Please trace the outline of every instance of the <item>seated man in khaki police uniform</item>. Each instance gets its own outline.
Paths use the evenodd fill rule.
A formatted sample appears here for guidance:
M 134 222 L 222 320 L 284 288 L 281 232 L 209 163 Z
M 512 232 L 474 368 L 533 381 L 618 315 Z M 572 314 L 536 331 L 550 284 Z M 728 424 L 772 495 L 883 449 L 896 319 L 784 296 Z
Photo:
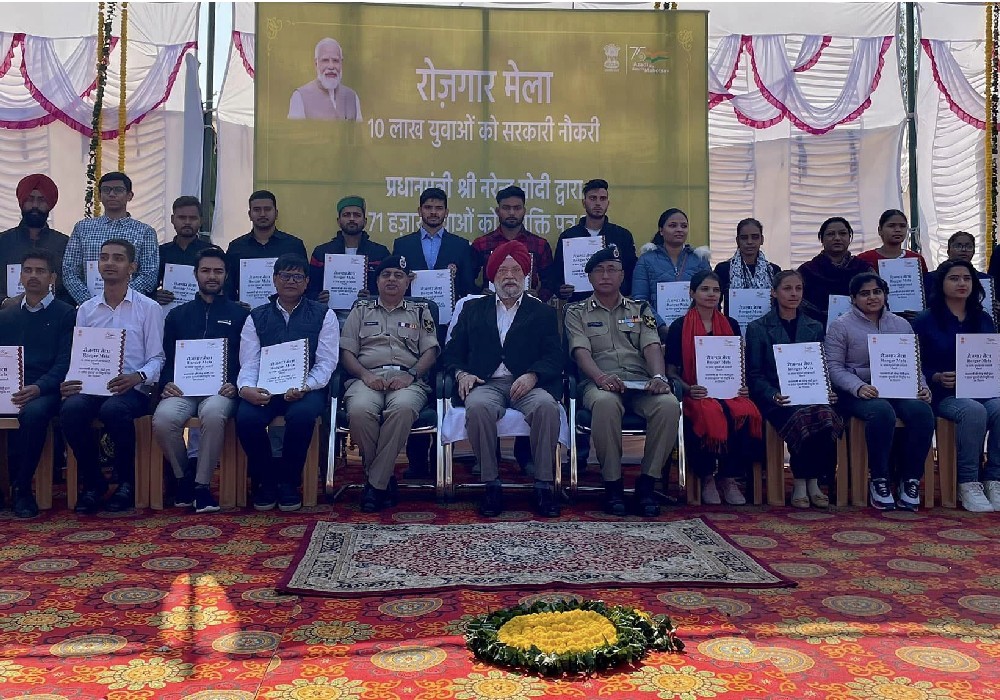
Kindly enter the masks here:
M 373 300 L 358 300 L 344 323 L 340 342 L 342 367 L 351 375 L 345 397 L 352 440 L 359 446 L 367 477 L 361 501 L 362 512 L 375 512 L 395 502 L 395 482 L 393 474 L 397 456 L 405 445 L 413 424 L 432 390 L 424 378 L 436 360 L 439 348 L 433 316 L 427 306 L 403 299 L 414 275 L 407 270 L 405 257 L 394 255 L 382 260 L 377 272 L 378 297 Z
M 635 484 L 636 513 L 645 517 L 656 517 L 661 512 L 653 490 L 676 440 L 680 407 L 664 374 L 664 355 L 657 331 L 655 318 L 647 303 L 623 297 L 620 292 L 624 272 L 617 246 L 611 245 L 594 254 L 584 266 L 595 292 L 589 298 L 568 306 L 565 316 L 566 339 L 569 350 L 580 371 L 579 399 L 592 413 L 592 441 L 601 466 L 604 483 L 606 513 L 618 516 L 627 515 L 621 467 L 622 453 L 622 418 L 626 409 L 646 418 L 647 426 L 641 473 Z

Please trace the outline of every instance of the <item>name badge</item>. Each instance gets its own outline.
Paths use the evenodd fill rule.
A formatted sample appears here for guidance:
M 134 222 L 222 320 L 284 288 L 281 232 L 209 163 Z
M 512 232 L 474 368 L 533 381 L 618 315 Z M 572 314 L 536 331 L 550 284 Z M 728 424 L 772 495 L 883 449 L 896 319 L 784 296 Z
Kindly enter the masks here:
M 376 321 L 368 321 L 363 323 L 364 326 L 378 326 L 380 322 Z
M 587 326 L 590 327 L 603 327 L 603 322 L 588 322 Z

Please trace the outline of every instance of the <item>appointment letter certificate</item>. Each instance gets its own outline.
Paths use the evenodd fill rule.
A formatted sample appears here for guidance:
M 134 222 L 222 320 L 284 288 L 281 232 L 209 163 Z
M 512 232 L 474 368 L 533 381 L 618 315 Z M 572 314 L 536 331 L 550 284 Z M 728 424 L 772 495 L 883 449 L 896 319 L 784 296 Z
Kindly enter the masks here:
M 264 347 L 261 351 L 260 365 L 257 386 L 275 394 L 283 394 L 290 389 L 299 389 L 305 386 L 308 371 L 309 357 L 309 347 L 307 338 Z
M 919 388 L 919 368 L 917 342 L 915 334 L 868 334 L 868 343 L 871 377 L 871 384 L 878 389 L 879 398 L 901 398 L 916 399 Z
M 227 354 L 226 339 L 178 340 L 175 345 L 174 382 L 185 396 L 200 397 L 212 396 L 218 393 L 225 381 Z
M 889 285 L 889 295 L 887 300 L 890 310 L 895 313 L 911 311 L 918 312 L 924 309 L 924 293 L 920 260 L 916 258 L 896 258 L 898 259 L 879 260 L 879 274 Z
M 323 289 L 329 292 L 328 307 L 333 310 L 350 310 L 357 299 L 359 291 L 366 287 L 367 260 L 366 256 L 342 254 L 325 254 L 323 277 Z
M 104 286 L 104 282 L 99 273 L 99 261 L 94 260 L 86 262 L 86 282 L 88 290 L 92 296 L 100 296 L 103 292 Z
M 742 338 L 737 336 L 696 336 L 695 341 L 696 367 L 697 381 L 699 385 L 705 387 L 710 398 L 721 399 L 735 398 L 744 383 L 744 371 Z
M 0 346 L 0 415 L 15 415 L 19 413 L 19 409 L 12 403 L 12 396 L 23 388 L 23 346 Z
M 586 264 L 592 255 L 605 247 L 603 236 L 589 236 L 587 237 L 567 238 L 562 241 L 563 248 L 564 284 L 573 286 L 576 292 L 589 292 L 594 290 L 585 271 Z
M 966 399 L 987 399 L 1000 397 L 1000 334 L 956 334 L 956 397 Z
M 746 328 L 749 323 L 756 320 L 766 314 L 771 309 L 771 298 L 769 289 L 729 289 L 728 314 L 739 323 L 743 334 L 745 334 Z
M 675 320 L 685 315 L 691 306 L 691 300 L 689 295 L 690 283 L 685 281 L 679 282 L 663 282 L 657 283 L 656 292 L 656 312 L 668 327 Z
M 7 296 L 12 297 L 21 294 L 25 291 L 20 279 L 21 273 L 21 264 L 10 264 L 6 266 L 6 282 Z
M 441 270 L 414 270 L 415 277 L 411 283 L 411 297 L 423 297 L 436 303 L 438 307 L 438 325 L 445 325 L 450 324 L 455 306 L 454 273 L 449 269 Z
M 820 342 L 808 342 L 806 343 L 774 344 L 773 349 L 781 394 L 788 397 L 791 405 L 829 404 L 829 385 L 827 371 Z
M 850 311 L 852 306 L 851 298 L 846 295 L 829 295 L 828 314 L 828 318 L 826 327 L 828 332 L 831 323 L 841 316 Z
M 163 289 L 172 293 L 174 297 L 174 301 L 162 307 L 164 317 L 171 309 L 193 300 L 198 290 L 198 286 L 194 274 L 194 265 L 166 264 L 164 270 Z
M 75 327 L 73 333 L 73 337 L 70 366 L 66 377 L 67 381 L 82 381 L 82 394 L 102 396 L 109 396 L 113 393 L 106 387 L 111 380 L 122 374 L 124 367 L 124 350 L 126 330 L 110 328 Z
M 273 281 L 275 258 L 245 259 L 240 260 L 239 301 L 247 304 L 252 308 L 268 303 L 269 297 L 276 293 Z

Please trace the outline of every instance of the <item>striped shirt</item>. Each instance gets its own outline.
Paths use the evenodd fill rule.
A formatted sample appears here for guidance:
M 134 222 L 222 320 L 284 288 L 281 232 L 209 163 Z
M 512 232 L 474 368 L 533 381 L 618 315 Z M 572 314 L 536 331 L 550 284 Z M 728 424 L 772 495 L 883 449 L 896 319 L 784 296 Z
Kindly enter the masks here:
M 63 283 L 77 303 L 81 304 L 92 296 L 86 285 L 86 262 L 99 260 L 101 247 L 108 239 L 119 238 L 129 241 L 135 246 L 137 270 L 130 283 L 130 287 L 144 294 L 151 294 L 157 288 L 159 268 L 159 250 L 156 232 L 151 226 L 127 216 L 121 219 L 111 220 L 106 216 L 84 219 L 76 223 L 70 236 L 63 259 Z

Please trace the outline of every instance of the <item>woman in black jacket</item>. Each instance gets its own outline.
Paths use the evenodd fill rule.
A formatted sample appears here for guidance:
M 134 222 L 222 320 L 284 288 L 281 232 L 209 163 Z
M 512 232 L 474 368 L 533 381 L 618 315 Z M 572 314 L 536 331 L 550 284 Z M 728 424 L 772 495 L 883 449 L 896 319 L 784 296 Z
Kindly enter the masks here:
M 824 334 L 823 325 L 798 310 L 803 297 L 803 279 L 797 271 L 787 270 L 776 274 L 772 281 L 772 311 L 748 325 L 746 335 L 747 381 L 751 397 L 758 407 L 765 420 L 769 421 L 788 445 L 794 481 L 791 505 L 805 509 L 812 505 L 823 508 L 829 506 L 829 499 L 819 487 L 819 479 L 833 474 L 836 463 L 836 442 L 843 433 L 843 420 L 827 405 L 790 406 L 788 397 L 781 394 L 773 346 L 779 344 L 822 342 Z M 836 402 L 836 395 L 829 391 L 830 403 Z

